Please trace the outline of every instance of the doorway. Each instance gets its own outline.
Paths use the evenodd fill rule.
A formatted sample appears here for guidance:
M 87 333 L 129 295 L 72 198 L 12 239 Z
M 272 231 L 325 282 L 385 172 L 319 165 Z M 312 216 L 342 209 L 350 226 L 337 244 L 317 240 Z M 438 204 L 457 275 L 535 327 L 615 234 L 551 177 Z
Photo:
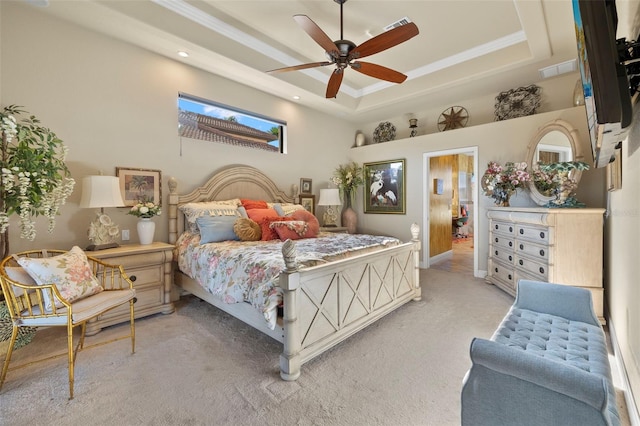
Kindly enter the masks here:
M 477 187 L 478 165 L 478 147 L 461 148 L 423 153 L 423 230 L 423 267 L 428 268 L 432 266 L 450 270 L 467 271 L 474 276 L 479 277 L 478 266 L 478 251 L 477 244 L 478 234 L 474 229 L 478 219 Z

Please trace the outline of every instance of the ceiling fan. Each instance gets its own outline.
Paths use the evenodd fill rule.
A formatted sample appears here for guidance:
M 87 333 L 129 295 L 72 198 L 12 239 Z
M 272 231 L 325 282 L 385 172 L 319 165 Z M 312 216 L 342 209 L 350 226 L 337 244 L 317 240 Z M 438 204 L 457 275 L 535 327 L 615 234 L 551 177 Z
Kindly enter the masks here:
M 306 15 L 294 15 L 294 19 L 303 30 L 317 43 L 325 50 L 328 61 L 309 63 L 266 71 L 271 73 L 293 71 L 336 64 L 327 86 L 326 98 L 335 98 L 342 82 L 344 70 L 349 67 L 363 74 L 376 78 L 396 83 L 401 83 L 405 81 L 407 76 L 395 70 L 379 65 L 367 62 L 362 62 L 358 59 L 378 53 L 408 40 L 419 34 L 418 28 L 413 22 L 394 28 L 368 40 L 357 46 L 351 41 L 344 39 L 343 30 L 343 4 L 348 0 L 333 0 L 340 5 L 340 40 L 332 41 L 322 29 Z

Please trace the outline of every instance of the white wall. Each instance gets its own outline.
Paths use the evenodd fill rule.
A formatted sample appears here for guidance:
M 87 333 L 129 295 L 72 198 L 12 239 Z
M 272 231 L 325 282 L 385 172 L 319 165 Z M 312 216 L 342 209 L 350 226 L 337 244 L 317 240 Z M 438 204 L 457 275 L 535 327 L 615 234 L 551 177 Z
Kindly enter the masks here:
M 302 177 L 313 179 L 314 191 L 318 196 L 320 187 L 325 187 L 336 166 L 345 159 L 354 139 L 355 128 L 349 123 L 213 75 L 195 68 L 51 17 L 22 2 L 1 2 L 1 105 L 17 104 L 36 116 L 59 136 L 70 149 L 68 164 L 73 177 L 79 182 L 82 177 L 102 171 L 107 175 L 114 175 L 116 166 L 157 169 L 162 171 L 164 202 L 168 193 L 167 180 L 171 175 L 177 178 L 180 192 L 186 192 L 199 185 L 220 168 L 232 164 L 246 164 L 260 168 L 286 191 Z M 288 154 L 280 155 L 251 149 L 187 139 L 181 141 L 177 134 L 177 92 L 183 92 L 287 121 L 288 125 Z M 88 246 L 86 231 L 93 216 L 93 211 L 78 208 L 81 193 L 79 184 L 59 216 L 54 234 L 46 233 L 46 221 L 39 219 L 38 236 L 33 243 L 20 239 L 18 228 L 12 223 L 10 242 L 12 251 L 44 247 L 68 248 L 74 244 Z M 132 243 L 137 240 L 134 217 L 125 214 L 129 209 L 106 209 L 122 229 L 131 229 Z M 157 220 L 157 239 L 168 239 L 167 219 L 163 216 Z

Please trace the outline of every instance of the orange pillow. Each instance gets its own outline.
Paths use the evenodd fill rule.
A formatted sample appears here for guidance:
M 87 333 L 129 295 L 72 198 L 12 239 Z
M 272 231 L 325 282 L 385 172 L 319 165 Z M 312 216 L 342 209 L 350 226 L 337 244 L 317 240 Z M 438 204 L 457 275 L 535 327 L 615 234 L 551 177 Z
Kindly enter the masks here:
M 263 208 L 258 208 L 254 209 L 246 210 L 249 218 L 256 222 L 260 223 L 263 218 L 270 217 L 279 217 L 279 216 L 275 209 Z
M 262 232 L 261 241 L 267 241 L 277 239 L 279 239 L 277 232 L 270 227 L 273 222 L 288 221 L 294 220 L 289 217 L 282 217 L 276 216 L 274 217 L 266 217 L 259 221 L 260 226 Z
M 270 227 L 274 230 L 281 241 L 285 241 L 288 239 L 295 240 L 303 238 L 306 233 L 308 228 L 308 224 L 304 221 L 299 221 L 291 220 L 289 221 L 276 221 L 271 223 Z
M 317 218 L 313 214 L 306 210 L 295 210 L 289 217 L 294 220 L 307 222 L 307 231 L 302 238 L 316 238 L 318 235 L 320 226 Z
M 259 200 L 241 199 L 241 203 L 243 207 L 247 210 L 254 209 L 264 209 L 268 208 L 266 201 Z

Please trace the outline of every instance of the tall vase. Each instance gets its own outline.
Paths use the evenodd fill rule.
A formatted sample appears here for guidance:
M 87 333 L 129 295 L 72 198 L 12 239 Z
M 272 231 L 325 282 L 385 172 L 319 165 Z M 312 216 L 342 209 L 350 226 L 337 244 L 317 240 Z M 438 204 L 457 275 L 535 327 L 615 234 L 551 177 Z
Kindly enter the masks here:
M 357 221 L 357 214 L 352 207 L 352 196 L 351 191 L 345 190 L 343 192 L 344 199 L 343 202 L 343 207 L 341 215 L 342 222 L 342 226 L 347 228 L 348 233 L 352 234 L 356 233 Z
M 140 244 L 145 245 L 151 244 L 153 242 L 155 227 L 155 223 L 149 218 L 141 218 L 137 224 L 137 230 L 139 238 Z

